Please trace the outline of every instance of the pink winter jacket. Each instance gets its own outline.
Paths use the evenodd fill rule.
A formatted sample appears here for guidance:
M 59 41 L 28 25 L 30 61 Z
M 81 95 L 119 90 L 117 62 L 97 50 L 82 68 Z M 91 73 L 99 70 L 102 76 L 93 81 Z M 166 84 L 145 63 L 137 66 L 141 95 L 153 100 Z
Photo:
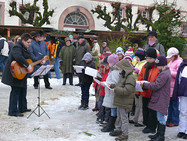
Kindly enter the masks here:
M 175 80 L 177 73 L 178 68 L 183 60 L 179 55 L 178 58 L 176 60 L 172 61 L 171 60 L 168 64 L 169 69 L 170 67 L 171 75 L 171 85 L 170 85 L 171 87 L 170 90 L 171 88 L 170 93 L 170 97 L 172 97 L 173 93 L 174 86 L 175 84 Z

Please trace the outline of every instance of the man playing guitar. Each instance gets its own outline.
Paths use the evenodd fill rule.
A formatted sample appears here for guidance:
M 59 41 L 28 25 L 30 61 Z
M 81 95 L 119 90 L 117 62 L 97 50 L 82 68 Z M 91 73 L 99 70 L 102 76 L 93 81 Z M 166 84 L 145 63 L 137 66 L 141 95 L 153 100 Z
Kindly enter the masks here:
M 21 113 L 31 111 L 31 109 L 27 109 L 27 101 L 26 97 L 27 93 L 27 75 L 22 79 L 18 79 L 13 77 L 11 71 L 12 71 L 10 66 L 11 66 L 12 61 L 17 61 L 19 64 L 27 69 L 28 73 L 31 73 L 33 69 L 32 70 L 32 66 L 25 60 L 28 59 L 32 59 L 31 55 L 28 49 L 30 45 L 31 41 L 32 38 L 30 34 L 26 33 L 25 33 L 21 35 L 21 38 L 15 45 L 12 49 L 10 53 L 9 57 L 2 76 L 2 83 L 11 86 L 11 90 L 10 94 L 9 105 L 8 115 L 11 116 L 18 116 L 20 117 L 25 116 Z M 42 64 L 46 63 L 45 62 L 45 60 L 40 63 Z

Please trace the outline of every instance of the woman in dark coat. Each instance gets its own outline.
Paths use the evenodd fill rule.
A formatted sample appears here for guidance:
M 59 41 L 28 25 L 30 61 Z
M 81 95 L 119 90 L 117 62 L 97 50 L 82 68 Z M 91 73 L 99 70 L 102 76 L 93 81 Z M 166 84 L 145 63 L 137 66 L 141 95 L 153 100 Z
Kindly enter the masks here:
M 21 36 L 21 40 L 18 41 L 11 51 L 5 67 L 5 70 L 2 77 L 2 83 L 3 83 L 12 87 L 11 88 L 9 103 L 9 108 L 8 115 L 11 116 L 23 116 L 22 112 L 27 112 L 32 110 L 28 109 L 27 108 L 27 102 L 26 98 L 27 88 L 27 75 L 22 79 L 20 80 L 13 77 L 11 73 L 11 68 L 10 68 L 12 61 L 16 61 L 21 65 L 26 68 L 27 68 L 28 72 L 28 73 L 32 72 L 32 68 L 30 64 L 24 59 L 31 59 L 31 57 L 30 53 L 28 49 L 31 42 L 31 35 L 26 33 Z
M 155 81 L 156 82 L 150 83 L 142 82 L 144 88 L 153 90 L 150 101 L 149 100 L 148 108 L 149 108 L 157 112 L 157 120 L 159 121 L 157 131 L 158 132 L 154 135 L 149 135 L 149 138 L 151 138 L 151 141 L 164 141 L 164 137 L 165 131 L 166 126 L 165 115 L 167 115 L 167 111 L 169 106 L 170 96 L 170 87 L 171 77 L 171 73 L 168 67 L 167 66 L 167 60 L 163 55 L 159 55 L 155 61 L 155 63 L 157 67 L 160 71 L 160 73 Z
M 73 66 L 73 62 L 75 59 L 76 54 L 76 50 L 74 46 L 70 44 L 72 43 L 71 42 L 69 38 L 67 38 L 69 37 L 65 38 L 65 41 L 66 45 L 61 48 L 59 56 L 60 60 L 64 61 L 63 62 L 63 65 L 61 66 L 63 74 L 63 85 L 66 85 L 66 80 L 69 76 L 69 81 L 70 85 L 73 85 L 73 75 L 74 71 Z

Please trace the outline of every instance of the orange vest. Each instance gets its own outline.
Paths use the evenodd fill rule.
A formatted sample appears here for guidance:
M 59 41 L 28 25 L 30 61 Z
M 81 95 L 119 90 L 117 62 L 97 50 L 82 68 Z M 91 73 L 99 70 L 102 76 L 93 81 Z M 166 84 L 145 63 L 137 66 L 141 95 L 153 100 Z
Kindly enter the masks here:
M 50 41 L 47 41 L 46 44 L 48 49 L 50 53 L 50 56 L 54 56 L 54 52 L 56 44 L 55 46 L 54 42 L 52 45 Z
M 149 71 L 148 82 L 155 82 L 156 79 L 159 74 L 159 69 L 157 67 L 153 66 Z M 142 95 L 140 96 L 145 97 L 150 98 L 152 93 L 152 90 L 148 89 L 146 90 L 145 90 L 142 92 L 140 92 L 136 91 L 135 94 Z M 146 71 L 146 69 L 145 65 L 144 65 L 141 70 L 138 78 L 138 81 L 140 81 L 144 80 L 144 76 Z

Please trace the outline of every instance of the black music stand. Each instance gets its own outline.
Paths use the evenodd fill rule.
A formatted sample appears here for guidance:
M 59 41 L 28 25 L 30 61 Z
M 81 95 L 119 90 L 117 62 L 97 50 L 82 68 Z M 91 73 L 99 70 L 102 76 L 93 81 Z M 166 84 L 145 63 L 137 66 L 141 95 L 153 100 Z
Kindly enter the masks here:
M 40 102 L 40 79 L 39 77 L 39 81 L 38 94 L 38 102 L 37 106 L 31 113 L 27 118 L 28 119 L 33 113 L 39 117 L 45 113 L 48 117 L 50 119 L 49 115 L 45 112 L 45 110 L 41 107 Z M 32 77 L 37 76 L 41 77 L 40 76 L 46 75 L 53 66 L 54 65 L 47 65 L 45 66 L 43 65 L 30 76 Z M 38 114 L 35 112 L 38 108 Z M 42 113 L 40 112 L 40 108 L 43 112 Z

